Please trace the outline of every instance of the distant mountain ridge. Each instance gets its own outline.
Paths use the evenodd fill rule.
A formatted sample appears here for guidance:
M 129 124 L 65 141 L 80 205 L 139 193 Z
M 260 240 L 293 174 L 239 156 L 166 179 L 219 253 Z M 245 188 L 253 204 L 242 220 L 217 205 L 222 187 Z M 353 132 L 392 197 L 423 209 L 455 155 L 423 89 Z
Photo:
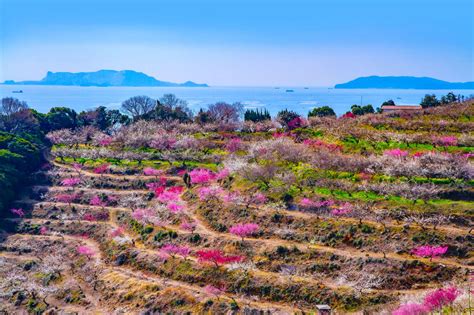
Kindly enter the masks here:
M 112 70 L 100 70 L 93 72 L 80 72 L 76 73 L 68 72 L 54 72 L 48 71 L 45 77 L 39 81 L 24 81 L 16 82 L 12 80 L 5 81 L 4 84 L 37 85 L 54 85 L 77 86 L 90 86 L 105 87 L 118 86 L 141 87 L 208 87 L 208 84 L 200 84 L 189 81 L 182 83 L 175 83 L 158 80 L 141 72 L 137 72 L 132 70 L 124 70 L 120 71 Z
M 397 76 L 369 76 L 367 77 L 360 77 L 349 82 L 335 85 L 335 89 L 366 89 L 370 88 L 379 89 L 474 89 L 474 82 L 449 82 L 427 77 Z

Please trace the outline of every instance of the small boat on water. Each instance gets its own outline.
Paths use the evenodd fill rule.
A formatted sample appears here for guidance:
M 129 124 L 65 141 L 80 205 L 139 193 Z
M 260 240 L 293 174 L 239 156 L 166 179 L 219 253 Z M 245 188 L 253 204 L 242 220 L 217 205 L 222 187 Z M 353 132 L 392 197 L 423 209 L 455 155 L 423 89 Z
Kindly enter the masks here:
M 23 90 L 15 90 L 13 91 L 11 92 L 13 93 L 23 93 Z
M 286 92 L 293 92 L 295 91 L 291 89 L 287 89 Z
M 306 90 L 310 88 L 306 87 L 304 87 L 305 90 L 306 88 Z

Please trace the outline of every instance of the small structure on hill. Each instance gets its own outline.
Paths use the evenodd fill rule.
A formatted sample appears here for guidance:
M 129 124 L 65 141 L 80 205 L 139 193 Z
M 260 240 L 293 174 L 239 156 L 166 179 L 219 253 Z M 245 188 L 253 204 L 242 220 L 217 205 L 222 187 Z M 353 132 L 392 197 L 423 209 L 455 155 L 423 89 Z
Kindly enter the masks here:
M 382 105 L 381 107 L 382 113 L 387 113 L 399 111 L 404 112 L 414 112 L 422 110 L 422 106 L 420 105 Z
M 325 305 L 326 304 L 322 305 L 316 305 L 316 307 L 318 311 L 318 315 L 330 315 L 331 313 L 331 307 L 329 305 Z

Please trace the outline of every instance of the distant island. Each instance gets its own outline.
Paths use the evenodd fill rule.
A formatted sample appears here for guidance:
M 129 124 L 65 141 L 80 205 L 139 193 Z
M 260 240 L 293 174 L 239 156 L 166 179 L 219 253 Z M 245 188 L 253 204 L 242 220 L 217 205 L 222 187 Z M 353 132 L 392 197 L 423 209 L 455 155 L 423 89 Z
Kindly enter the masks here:
M 68 72 L 52 72 L 48 71 L 45 77 L 39 81 L 21 81 L 17 82 L 12 80 L 7 80 L 2 84 L 13 85 L 51 85 L 74 86 L 86 86 L 109 87 L 117 86 L 130 87 L 208 87 L 208 84 L 200 84 L 189 81 L 182 83 L 175 83 L 158 80 L 141 72 L 137 72 L 132 70 L 124 70 L 120 71 L 110 70 L 100 70 L 95 72 L 80 72 L 76 73 Z
M 367 77 L 361 77 L 346 83 L 338 84 L 334 85 L 336 89 L 367 89 L 371 88 L 376 89 L 427 89 L 431 90 L 440 89 L 474 89 L 474 82 L 463 82 L 465 83 L 457 82 L 449 82 L 427 77 L 397 76 L 371 76 Z

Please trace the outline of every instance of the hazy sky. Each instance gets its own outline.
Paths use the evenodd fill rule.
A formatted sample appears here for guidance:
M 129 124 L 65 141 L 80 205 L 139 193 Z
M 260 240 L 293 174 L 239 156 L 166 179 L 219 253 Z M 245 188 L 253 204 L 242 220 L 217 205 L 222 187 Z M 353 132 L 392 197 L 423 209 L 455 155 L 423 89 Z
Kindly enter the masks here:
M 474 81 L 474 43 L 473 0 L 284 0 L 218 0 L 168 0 L 0 0 L 0 81 L 8 79 L 21 80 L 42 78 L 47 71 L 93 71 L 101 69 L 130 69 L 144 72 L 159 79 L 177 82 L 189 80 L 217 85 L 266 86 L 279 85 L 302 86 L 328 86 L 366 75 L 404 75 L 429 76 L 451 81 Z

